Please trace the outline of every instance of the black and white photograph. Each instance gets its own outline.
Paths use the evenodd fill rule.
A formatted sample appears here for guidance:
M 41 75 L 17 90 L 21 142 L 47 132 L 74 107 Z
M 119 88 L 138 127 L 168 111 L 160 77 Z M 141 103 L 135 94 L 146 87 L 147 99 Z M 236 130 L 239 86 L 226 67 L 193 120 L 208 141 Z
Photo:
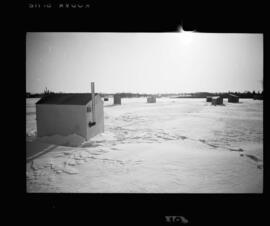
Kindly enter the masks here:
M 13 125 L 9 127 L 10 142 L 6 141 L 14 158 L 6 160 L 11 169 L 21 165 L 21 169 L 16 169 L 16 174 L 20 172 L 23 200 L 14 200 L 11 204 L 27 212 L 24 216 L 27 221 L 55 223 L 54 218 L 71 223 L 92 225 L 95 221 L 100 225 L 124 224 L 147 225 L 200 225 L 263 224 L 265 217 L 263 209 L 267 192 L 267 126 L 267 50 L 268 32 L 263 7 L 257 4 L 215 3 L 198 2 L 194 3 L 165 1 L 161 2 L 81 0 L 46 1 L 28 0 L 24 6 L 22 18 L 15 14 L 19 24 L 14 30 L 22 30 L 19 36 L 22 56 L 13 45 L 10 51 L 23 65 L 13 64 L 14 69 L 18 69 L 16 76 L 11 73 L 5 75 L 11 82 L 1 84 L 6 90 L 3 94 L 14 94 L 13 98 L 6 98 L 15 109 L 6 111 L 11 117 Z M 22 122 L 22 135 L 18 136 L 19 122 Z M 8 188 L 20 188 L 9 184 Z
M 175 32 L 154 33 L 100 32 L 27 32 L 26 37 L 26 146 L 27 156 L 26 176 L 27 192 L 32 193 L 200 193 L 263 193 L 263 33 L 206 33 L 194 31 L 185 31 L 181 23 Z

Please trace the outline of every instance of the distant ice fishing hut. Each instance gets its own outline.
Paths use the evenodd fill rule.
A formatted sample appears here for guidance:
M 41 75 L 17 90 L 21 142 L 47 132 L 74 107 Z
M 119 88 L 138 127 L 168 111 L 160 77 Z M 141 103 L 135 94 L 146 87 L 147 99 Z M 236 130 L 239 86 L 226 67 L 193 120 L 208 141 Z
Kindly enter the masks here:
M 212 96 L 207 96 L 206 98 L 206 102 L 212 102 Z
M 222 105 L 223 103 L 223 98 L 219 96 L 215 96 L 217 97 L 212 97 L 212 105 Z
M 104 119 L 103 102 L 100 96 L 94 90 L 94 83 L 91 83 L 91 93 L 80 93 L 58 94 L 49 94 L 40 99 L 36 104 L 37 133 L 38 137 L 56 135 L 60 135 L 67 136 L 65 135 L 75 134 L 79 135 L 83 137 L 87 140 L 96 135 L 100 133 L 104 132 Z
M 239 103 L 239 97 L 235 95 L 231 94 L 229 94 L 228 97 L 228 102 L 233 103 Z
M 121 96 L 119 94 L 115 94 L 114 97 L 114 105 L 121 105 Z
M 151 97 L 147 97 L 147 103 L 156 103 L 156 97 L 154 96 L 149 96 Z

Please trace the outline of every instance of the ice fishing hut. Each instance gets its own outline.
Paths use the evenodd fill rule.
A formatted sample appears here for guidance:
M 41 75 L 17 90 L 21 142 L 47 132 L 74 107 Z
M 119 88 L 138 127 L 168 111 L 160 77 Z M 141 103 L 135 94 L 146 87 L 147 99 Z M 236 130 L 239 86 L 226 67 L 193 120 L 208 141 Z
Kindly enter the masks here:
M 40 137 L 45 136 L 57 135 L 61 135 L 66 136 L 66 135 L 75 134 L 79 135 L 83 137 L 87 140 L 96 135 L 100 133 L 104 132 L 104 119 L 103 102 L 100 96 L 94 90 L 94 83 L 91 83 L 91 93 L 79 93 L 57 94 L 49 94 L 40 99 L 36 104 L 37 135 Z
M 228 102 L 233 103 L 239 103 L 239 97 L 235 95 L 231 94 L 229 94 L 228 97 Z
M 215 96 L 217 97 L 212 97 L 212 105 L 222 105 L 223 103 L 223 98 L 219 96 Z
M 156 103 L 156 97 L 154 96 L 151 96 L 147 97 L 147 103 Z
M 212 102 L 212 96 L 207 96 L 206 98 L 206 102 Z
M 121 96 L 119 94 L 115 94 L 114 97 L 114 105 L 118 105 L 116 104 L 121 105 Z

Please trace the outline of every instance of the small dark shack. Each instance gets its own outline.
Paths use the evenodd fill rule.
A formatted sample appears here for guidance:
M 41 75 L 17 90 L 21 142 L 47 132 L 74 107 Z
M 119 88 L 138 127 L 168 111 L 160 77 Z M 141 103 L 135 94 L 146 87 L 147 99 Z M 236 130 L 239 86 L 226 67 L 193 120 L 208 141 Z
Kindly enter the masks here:
M 147 97 L 147 103 L 156 103 L 156 97 L 154 96 L 151 96 Z
M 229 94 L 228 98 L 228 102 L 233 103 L 239 103 L 239 97 L 235 95 L 231 94 Z
M 223 98 L 219 96 L 215 96 L 217 97 L 212 97 L 212 105 L 222 105 L 223 103 Z
M 206 102 L 212 102 L 212 97 L 211 96 L 207 96 L 206 98 Z
M 263 96 L 261 95 L 254 95 L 253 98 L 253 100 L 263 100 Z
M 106 97 L 105 96 L 104 101 L 108 101 L 110 99 Z
M 114 105 L 121 105 L 121 96 L 119 94 L 115 94 L 114 97 Z

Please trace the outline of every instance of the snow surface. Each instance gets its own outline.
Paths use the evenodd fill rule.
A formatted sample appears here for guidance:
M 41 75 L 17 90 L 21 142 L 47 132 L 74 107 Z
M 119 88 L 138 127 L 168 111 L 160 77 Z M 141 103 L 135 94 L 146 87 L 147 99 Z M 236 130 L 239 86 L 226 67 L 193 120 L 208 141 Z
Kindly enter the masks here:
M 224 102 L 225 106 L 213 106 L 204 99 L 181 99 L 157 98 L 157 103 L 147 103 L 146 98 L 122 99 L 122 105 L 114 106 L 112 98 L 104 103 L 105 132 L 87 141 L 75 134 L 65 137 L 58 135 L 48 137 L 36 138 L 35 103 L 38 99 L 27 99 L 26 116 L 27 150 L 45 151 L 42 155 L 27 161 L 27 192 L 84 192 L 105 193 L 110 192 L 157 193 L 261 193 L 263 189 L 263 102 L 259 100 L 240 99 L 240 103 L 228 103 L 226 98 Z
M 49 136 L 39 137 L 35 140 L 38 142 L 47 143 L 51 143 L 53 144 L 65 146 L 76 147 L 82 144 L 85 140 L 85 138 L 80 136 L 76 134 L 71 134 L 67 136 L 57 135 Z

